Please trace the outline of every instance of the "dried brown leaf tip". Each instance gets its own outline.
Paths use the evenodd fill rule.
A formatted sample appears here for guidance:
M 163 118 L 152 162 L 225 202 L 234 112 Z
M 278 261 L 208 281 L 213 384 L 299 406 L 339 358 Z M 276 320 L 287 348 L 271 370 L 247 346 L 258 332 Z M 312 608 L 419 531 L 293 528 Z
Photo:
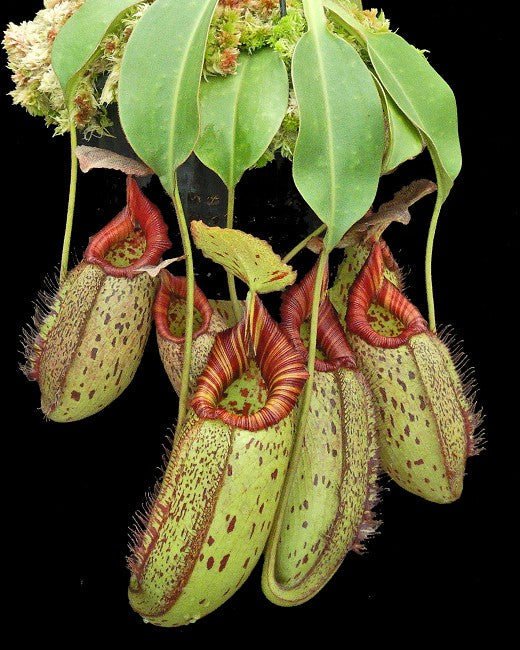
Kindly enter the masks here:
M 154 171 L 138 159 L 127 157 L 107 149 L 82 145 L 76 147 L 75 152 L 82 172 L 86 173 L 92 169 L 111 169 L 121 171 L 130 176 L 135 176 L 139 177 L 153 175 Z

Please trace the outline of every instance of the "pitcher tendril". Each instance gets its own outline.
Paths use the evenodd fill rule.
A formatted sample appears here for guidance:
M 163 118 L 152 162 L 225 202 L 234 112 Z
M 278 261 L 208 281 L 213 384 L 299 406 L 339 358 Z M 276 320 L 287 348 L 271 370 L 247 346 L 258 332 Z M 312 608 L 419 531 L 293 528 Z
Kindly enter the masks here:
M 71 119 L 70 130 L 70 150 L 71 154 L 70 167 L 70 174 L 69 193 L 66 217 L 66 221 L 62 249 L 59 279 L 60 285 L 64 282 L 68 269 L 70 246 L 72 232 L 75 204 L 77 181 L 78 161 L 76 156 L 77 138 L 76 127 Z
M 179 394 L 179 406 L 177 420 L 176 433 L 180 431 L 186 415 L 189 390 L 189 378 L 191 362 L 193 334 L 194 295 L 195 289 L 193 259 L 191 244 L 186 220 L 183 209 L 178 186 L 177 177 L 175 177 L 173 199 L 174 204 L 185 257 L 186 279 L 186 307 L 184 341 L 183 364 L 180 389 Z
M 239 304 L 234 277 L 230 272 L 227 272 L 228 289 L 236 320 L 239 321 L 242 314 L 242 310 Z M 227 228 L 233 229 L 234 225 L 234 212 L 235 192 L 233 187 L 232 189 L 228 189 L 227 211 L 226 224 Z

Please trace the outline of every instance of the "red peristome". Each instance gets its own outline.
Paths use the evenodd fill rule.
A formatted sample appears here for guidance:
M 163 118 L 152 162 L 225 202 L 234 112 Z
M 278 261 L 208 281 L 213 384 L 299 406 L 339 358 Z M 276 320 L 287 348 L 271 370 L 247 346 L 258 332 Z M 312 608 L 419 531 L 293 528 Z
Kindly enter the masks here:
M 109 275 L 116 277 L 133 277 L 145 266 L 154 266 L 158 264 L 162 255 L 171 245 L 168 236 L 167 227 L 158 208 L 144 196 L 134 178 L 128 175 L 127 180 L 127 206 L 101 230 L 91 238 L 84 255 L 84 261 L 98 265 Z M 146 249 L 140 258 L 127 266 L 117 268 L 104 258 L 114 245 L 125 240 L 131 233 L 141 229 L 146 241 Z
M 319 348 L 328 356 L 326 360 L 315 359 L 315 369 L 324 372 L 333 371 L 341 367 L 346 368 L 356 368 L 355 358 L 335 311 L 329 299 L 324 297 L 319 307 L 317 341 Z M 318 264 L 316 263 L 299 284 L 295 285 L 284 293 L 281 306 L 282 328 L 294 346 L 301 355 L 305 362 L 308 358 L 308 350 L 301 339 L 300 330 L 302 323 L 311 315 L 313 295 L 317 272 Z M 321 292 L 322 297 L 326 290 L 328 282 L 328 269 L 324 274 Z
M 381 238 L 378 243 L 381 251 L 384 263 L 387 269 L 393 272 L 399 272 L 399 267 L 389 247 L 386 242 Z M 375 240 L 374 243 L 377 243 Z
M 246 317 L 233 327 L 217 335 L 205 369 L 199 378 L 197 388 L 191 404 L 198 416 L 207 419 L 220 419 L 231 426 L 252 431 L 263 430 L 278 423 L 291 412 L 308 377 L 300 355 L 294 348 L 264 307 L 256 296 L 251 321 L 251 331 L 248 331 Z M 268 395 L 265 405 L 256 412 L 249 415 L 238 415 L 218 406 L 226 388 L 248 368 L 250 361 L 250 351 L 252 347 L 256 350 L 254 358 L 267 385 Z
M 427 323 L 414 305 L 408 301 L 402 293 L 390 282 L 384 276 L 384 269 L 385 263 L 383 249 L 377 241 L 373 246 L 370 254 L 353 284 L 349 295 L 346 319 L 346 325 L 349 332 L 358 335 L 372 346 L 390 349 L 406 344 L 413 335 L 428 331 Z M 372 303 L 380 304 L 402 322 L 405 327 L 399 335 L 392 337 L 382 335 L 374 331 L 368 319 L 368 309 Z
M 185 337 L 177 337 L 172 334 L 169 326 L 168 313 L 169 307 L 172 303 L 179 302 L 185 303 L 187 292 L 187 283 L 185 277 L 175 276 L 165 270 L 160 272 L 161 283 L 157 292 L 153 308 L 154 318 L 158 334 L 163 338 L 171 341 L 175 343 L 184 343 Z M 202 318 L 202 324 L 200 328 L 193 333 L 193 340 L 207 332 L 213 314 L 213 310 L 204 293 L 195 285 L 194 290 L 194 307 L 200 314 Z

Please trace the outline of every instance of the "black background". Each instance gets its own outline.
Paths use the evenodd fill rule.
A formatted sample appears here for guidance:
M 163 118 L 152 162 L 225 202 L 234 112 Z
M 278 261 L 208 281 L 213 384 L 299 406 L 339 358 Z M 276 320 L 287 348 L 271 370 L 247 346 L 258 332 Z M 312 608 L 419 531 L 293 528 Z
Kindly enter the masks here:
M 123 395 L 106 410 L 86 420 L 65 425 L 42 420 L 37 385 L 27 383 L 17 366 L 21 360 L 20 331 L 33 315 L 32 303 L 48 275 L 54 275 L 59 261 L 68 186 L 69 158 L 67 137 L 54 137 L 41 120 L 10 104 L 10 78 L 2 59 L 3 188 L 4 262 L 2 266 L 6 352 L 4 400 L 4 572 L 4 591 L 9 597 L 8 621 L 21 637 L 35 630 L 41 639 L 114 638 L 126 640 L 251 642 L 319 632 L 323 640 L 337 632 L 346 644 L 357 638 L 423 642 L 445 634 L 467 636 L 488 628 L 498 633 L 506 622 L 504 591 L 515 565 L 514 505 L 509 502 L 516 462 L 517 411 L 512 371 L 517 362 L 517 337 L 511 312 L 516 296 L 517 240 L 512 228 L 519 216 L 511 192 L 516 165 L 507 52 L 507 35 L 495 28 L 502 16 L 489 19 L 460 2 L 428 3 L 388 0 L 382 8 L 403 37 L 419 47 L 430 50 L 429 60 L 452 87 L 458 100 L 464 167 L 440 218 L 434 258 L 434 283 L 439 324 L 452 324 L 474 367 L 479 386 L 478 402 L 485 412 L 485 452 L 469 461 L 464 491 L 460 501 L 446 507 L 426 502 L 385 481 L 378 513 L 383 523 L 363 556 L 349 555 L 331 582 L 311 602 L 293 609 L 278 608 L 262 597 L 259 565 L 241 590 L 219 610 L 190 627 L 166 630 L 145 625 L 127 604 L 127 531 L 148 490 L 160 476 L 162 448 L 176 415 L 176 399 L 160 364 L 153 334 L 135 379 Z M 305 210 L 295 197 L 287 165 L 247 173 L 237 192 L 237 226 L 270 240 L 277 252 L 286 253 L 306 232 Z M 92 235 L 120 210 L 124 201 L 124 178 L 117 172 L 95 171 L 80 176 L 73 247 L 77 261 Z M 397 259 L 408 272 L 408 296 L 425 312 L 423 281 L 424 246 L 433 196 L 414 207 L 411 225 L 392 225 L 386 237 Z M 426 154 L 383 181 L 378 201 L 389 199 L 402 184 L 419 177 L 435 178 Z M 198 283 L 210 296 L 225 295 L 223 275 L 197 256 Z M 42 4 L 34 1 L 2 3 L 2 24 L 31 19 Z M 146 191 L 164 210 L 175 252 L 180 250 L 172 209 L 155 180 Z M 203 201 L 192 213 L 197 216 L 210 195 L 219 194 L 202 186 L 191 188 Z M 294 263 L 301 270 L 308 268 L 313 256 L 305 251 Z M 212 213 L 225 212 L 225 194 Z M 275 314 L 277 303 L 273 297 L 268 304 Z

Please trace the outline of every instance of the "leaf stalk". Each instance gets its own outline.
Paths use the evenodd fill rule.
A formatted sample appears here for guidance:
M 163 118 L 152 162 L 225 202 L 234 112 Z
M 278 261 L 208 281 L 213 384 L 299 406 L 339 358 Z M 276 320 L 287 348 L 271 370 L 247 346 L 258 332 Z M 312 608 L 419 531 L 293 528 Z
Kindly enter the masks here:
M 323 278 L 329 252 L 324 249 L 320 255 L 313 294 L 308 352 L 309 352 L 307 368 L 309 376 L 303 391 L 300 402 L 296 428 L 289 466 L 282 493 L 265 553 L 265 562 L 268 563 L 267 572 L 276 581 L 276 574 L 275 559 L 276 553 L 272 552 L 272 545 L 277 543 L 280 536 L 283 517 L 291 491 L 291 487 L 296 477 L 303 446 L 303 440 L 309 409 L 314 380 L 314 369 L 316 353 L 318 318 Z
M 70 144 L 71 160 L 69 189 L 68 204 L 67 208 L 65 229 L 64 234 L 60 267 L 59 283 L 62 284 L 67 274 L 70 250 L 70 245 L 72 232 L 76 193 L 78 164 L 76 155 L 77 139 L 76 127 L 71 112 L 70 123 Z
M 194 317 L 194 270 L 192 248 L 187 223 L 182 204 L 178 186 L 177 177 L 175 174 L 174 179 L 172 198 L 177 218 L 185 258 L 186 278 L 186 312 L 184 350 L 184 357 L 179 396 L 179 404 L 177 424 L 175 434 L 176 437 L 184 422 L 188 406 L 189 380 L 189 376 L 191 365 Z
M 235 277 L 227 270 L 227 278 L 229 293 L 232 304 L 234 314 L 237 322 L 242 318 L 242 310 L 240 306 L 236 290 Z M 235 187 L 228 187 L 227 213 L 226 222 L 226 227 L 230 229 L 234 229 L 234 211 L 235 191 Z

